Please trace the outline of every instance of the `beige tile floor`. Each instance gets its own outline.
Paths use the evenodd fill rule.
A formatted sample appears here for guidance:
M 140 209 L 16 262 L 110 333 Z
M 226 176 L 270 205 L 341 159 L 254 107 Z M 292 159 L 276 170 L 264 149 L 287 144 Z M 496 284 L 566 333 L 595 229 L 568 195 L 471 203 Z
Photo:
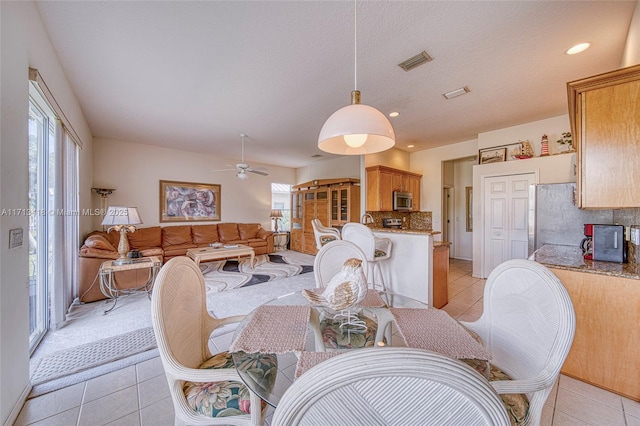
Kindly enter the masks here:
M 173 409 L 159 357 L 26 401 L 15 425 L 33 425 L 62 426 L 75 425 L 173 425 Z M 621 426 L 640 426 L 640 403 L 619 396 L 562 375 L 548 400 L 543 413 L 543 425 L 564 426 L 568 425 Z M 475 320 L 482 313 L 482 295 L 485 281 L 471 277 L 471 262 L 452 259 L 450 271 L 449 294 L 450 302 L 444 309 L 456 318 L 471 321 Z M 214 338 L 214 345 L 221 351 L 227 349 L 231 342 L 231 333 Z M 292 378 L 296 366 L 292 365 L 280 365 L 284 376 Z M 272 411 L 268 411 L 266 420 L 267 426 L 271 421 Z

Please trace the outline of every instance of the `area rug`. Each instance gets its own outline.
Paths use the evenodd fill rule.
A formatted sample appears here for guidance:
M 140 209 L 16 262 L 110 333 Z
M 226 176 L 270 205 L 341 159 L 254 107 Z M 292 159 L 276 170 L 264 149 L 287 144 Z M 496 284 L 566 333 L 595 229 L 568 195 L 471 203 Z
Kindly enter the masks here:
M 112 362 L 154 349 L 157 345 L 152 327 L 148 327 L 100 340 L 53 353 L 42 359 L 31 378 L 32 385 L 36 386 L 43 383 Z
M 200 268 L 203 274 L 208 293 L 226 291 L 243 287 L 247 287 L 266 282 L 308 273 L 313 271 L 313 266 L 308 264 L 308 259 L 303 256 L 297 256 L 290 251 L 284 254 L 255 255 L 255 263 L 252 268 L 250 259 L 233 259 L 201 263 Z

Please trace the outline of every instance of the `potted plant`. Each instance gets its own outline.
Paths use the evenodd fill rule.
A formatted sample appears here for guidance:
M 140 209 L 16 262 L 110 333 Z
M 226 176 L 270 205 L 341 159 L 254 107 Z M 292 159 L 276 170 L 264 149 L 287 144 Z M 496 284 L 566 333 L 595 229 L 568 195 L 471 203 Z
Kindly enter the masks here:
M 562 137 L 556 141 L 559 144 L 565 146 L 563 145 L 568 145 L 568 148 L 566 152 L 570 152 L 573 151 L 572 139 L 572 135 L 571 132 L 563 132 L 561 135 Z

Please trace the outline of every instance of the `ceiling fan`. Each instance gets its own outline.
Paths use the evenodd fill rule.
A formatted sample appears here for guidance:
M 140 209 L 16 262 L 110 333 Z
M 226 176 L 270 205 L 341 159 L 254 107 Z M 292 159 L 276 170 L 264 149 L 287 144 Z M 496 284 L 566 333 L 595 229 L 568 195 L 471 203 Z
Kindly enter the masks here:
M 265 168 L 253 168 L 244 162 L 244 138 L 248 136 L 241 132 L 241 162 L 236 164 L 235 166 L 231 165 L 226 165 L 229 167 L 236 167 L 229 169 L 213 170 L 214 172 L 223 171 L 236 171 L 236 177 L 243 180 L 248 178 L 247 172 L 249 172 L 264 176 L 268 176 L 268 173 L 264 172 Z

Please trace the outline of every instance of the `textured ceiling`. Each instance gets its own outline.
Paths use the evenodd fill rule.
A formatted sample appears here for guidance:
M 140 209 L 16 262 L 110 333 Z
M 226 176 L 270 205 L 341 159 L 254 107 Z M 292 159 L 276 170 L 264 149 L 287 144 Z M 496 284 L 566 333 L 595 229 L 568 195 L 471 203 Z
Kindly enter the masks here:
M 348 104 L 354 85 L 354 2 L 335 1 L 185 2 L 45 1 L 37 5 L 68 78 L 80 102 L 94 136 L 240 158 L 240 132 L 246 133 L 246 161 L 294 167 L 311 164 L 313 154 L 322 154 L 321 159 L 334 157 L 317 149 L 317 137 L 324 121 L 337 109 Z M 567 113 L 566 82 L 619 68 L 635 1 L 491 1 L 358 2 L 358 53 L 357 86 L 362 93 L 362 102 L 387 113 L 398 110 L 400 116 L 391 120 L 397 136 L 396 148 L 414 151 L 474 139 L 479 133 Z M 435 59 L 407 73 L 396 65 L 425 49 Z M 592 47 L 581 55 L 564 55 L 567 48 L 581 41 L 591 41 Z M 446 101 L 441 94 L 468 85 L 471 93 Z

